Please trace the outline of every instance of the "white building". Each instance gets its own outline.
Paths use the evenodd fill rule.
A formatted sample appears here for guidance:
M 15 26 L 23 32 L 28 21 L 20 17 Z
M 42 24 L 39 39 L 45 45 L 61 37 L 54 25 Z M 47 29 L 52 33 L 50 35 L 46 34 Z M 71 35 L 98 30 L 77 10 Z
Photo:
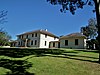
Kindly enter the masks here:
M 58 41 L 51 41 L 50 44 L 50 48 L 60 48 L 60 42 Z
M 30 47 L 43 48 L 49 48 L 50 46 L 50 42 L 53 41 L 58 41 L 59 40 L 57 36 L 51 33 L 46 30 L 36 30 L 34 31 L 28 32 L 18 35 L 17 36 L 17 46 L 20 47 Z
M 60 47 L 63 48 L 71 48 L 82 49 L 86 48 L 86 36 L 85 36 L 81 33 L 74 33 L 64 36 L 60 37 L 59 42 L 60 40 Z
M 86 36 L 85 36 L 81 33 L 74 33 L 64 36 L 63 36 L 59 38 L 55 35 L 51 33 L 46 30 L 36 30 L 34 31 L 28 32 L 18 35 L 17 36 L 17 41 L 13 42 L 12 41 L 12 46 L 14 43 L 14 46 L 21 47 L 28 47 L 43 48 L 73 48 L 76 49 L 74 48 L 78 49 L 82 49 L 86 48 Z

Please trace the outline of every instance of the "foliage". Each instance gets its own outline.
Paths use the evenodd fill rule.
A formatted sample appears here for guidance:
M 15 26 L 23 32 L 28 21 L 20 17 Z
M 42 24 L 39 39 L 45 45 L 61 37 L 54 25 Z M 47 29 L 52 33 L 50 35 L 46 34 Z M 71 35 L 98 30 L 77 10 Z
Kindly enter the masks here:
M 95 18 L 90 18 L 88 22 L 88 25 L 85 27 L 81 27 L 81 32 L 86 36 L 91 39 L 94 39 L 97 35 L 98 28 L 97 27 L 97 22 Z
M 99 49 L 98 45 L 99 47 L 98 43 L 99 45 L 98 40 L 94 39 L 90 39 L 92 40 L 88 40 L 87 43 L 87 49 L 94 49 L 98 50 Z
M 8 33 L 4 31 L 0 31 L 0 45 L 2 46 L 11 44 L 9 42 L 9 41 L 11 38 L 11 37 Z
M 59 10 L 62 12 L 66 12 L 68 10 L 73 14 L 75 14 L 76 9 L 80 8 L 83 9 L 83 6 L 87 4 L 91 6 L 95 5 L 94 4 L 94 1 L 92 0 L 46 0 L 49 2 L 54 5 L 58 4 L 62 6 L 63 7 Z M 95 11 L 94 9 L 93 11 Z
M 11 38 L 11 37 L 7 32 L 3 31 L 3 28 L 0 28 L 0 46 L 9 45 L 10 44 L 9 41 Z M 7 13 L 9 11 L 3 11 L 5 10 L 1 11 L 0 12 L 0 24 L 2 24 L 8 21 L 6 21 L 7 17 L 6 19 Z

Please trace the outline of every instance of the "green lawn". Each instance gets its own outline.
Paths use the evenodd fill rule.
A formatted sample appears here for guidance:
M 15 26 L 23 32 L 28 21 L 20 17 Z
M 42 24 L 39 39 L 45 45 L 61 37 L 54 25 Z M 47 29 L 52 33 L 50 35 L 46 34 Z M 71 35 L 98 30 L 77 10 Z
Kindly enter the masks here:
M 80 50 L 76 49 L 78 50 L 70 49 L 18 49 L 14 48 L 10 49 L 9 48 L 4 50 L 5 49 L 0 48 L 0 75 L 100 75 L 100 65 L 98 63 L 98 58 L 99 56 L 97 51 L 95 50 Z

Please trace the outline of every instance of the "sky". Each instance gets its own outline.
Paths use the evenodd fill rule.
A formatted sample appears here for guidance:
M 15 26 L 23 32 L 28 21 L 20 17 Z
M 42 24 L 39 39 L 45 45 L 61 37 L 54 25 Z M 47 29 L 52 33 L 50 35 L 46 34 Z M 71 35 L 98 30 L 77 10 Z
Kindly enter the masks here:
M 3 10 L 8 11 L 6 18 L 7 16 L 7 22 L 1 25 L 0 26 L 0 27 L 4 28 L 4 30 L 8 32 L 9 35 L 11 35 L 13 40 L 16 40 L 17 39 L 16 35 L 26 32 L 40 29 L 46 29 L 50 32 L 56 35 L 57 36 L 66 35 L 71 33 L 80 32 L 80 28 L 83 26 L 89 25 L 88 24 L 88 20 L 91 18 L 95 18 L 95 13 L 94 13 L 91 11 L 95 8 L 91 6 L 87 6 L 87 5 L 82 9 L 80 9 L 76 10 L 76 11 L 75 15 L 73 15 L 68 11 L 65 13 L 61 13 L 60 10 L 61 6 L 59 5 L 52 5 L 45 0 L 0 0 L 0 11 L 2 11 Z

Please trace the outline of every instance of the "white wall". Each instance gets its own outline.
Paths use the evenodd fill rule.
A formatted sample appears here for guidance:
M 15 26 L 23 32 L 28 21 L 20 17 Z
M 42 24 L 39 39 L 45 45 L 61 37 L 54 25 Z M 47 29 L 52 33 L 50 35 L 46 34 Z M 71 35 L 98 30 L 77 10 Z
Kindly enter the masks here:
M 76 48 L 81 49 L 86 48 L 86 39 L 82 38 L 68 38 L 64 39 L 60 39 L 60 47 L 61 47 L 64 48 L 62 47 L 67 48 Z M 75 39 L 78 39 L 78 45 L 75 45 Z M 68 45 L 66 47 L 65 44 L 65 40 L 68 40 Z
M 19 43 L 20 42 L 22 42 L 22 45 L 19 45 L 20 46 L 25 46 L 25 39 L 28 39 L 27 43 L 29 47 L 39 47 L 39 41 L 40 37 L 39 33 L 37 33 L 37 37 L 35 37 L 35 35 L 32 37 L 32 34 L 26 34 L 22 36 L 24 37 L 20 39 L 20 38 L 17 39 Z M 33 40 L 33 45 L 31 45 L 31 40 Z M 37 40 L 37 45 L 35 45 L 35 40 Z M 28 37 L 25 36 L 29 35 L 28 36 Z M 18 45 L 18 44 L 17 42 L 17 47 Z M 36 33 L 32 33 L 34 34 Z
M 49 42 L 51 42 L 51 41 L 58 41 L 58 38 L 55 38 L 47 35 L 47 37 L 45 37 L 45 34 L 37 33 L 37 37 L 35 37 L 35 35 L 34 35 L 34 37 L 32 37 L 32 34 L 28 34 L 28 39 L 29 39 L 28 44 L 29 47 L 38 47 L 38 48 L 49 48 Z M 25 42 L 23 42 L 24 41 L 18 38 L 18 42 L 21 42 L 22 41 L 23 42 L 23 45 L 22 46 L 25 46 Z M 23 35 L 23 38 L 25 40 L 26 37 L 27 35 Z M 37 45 L 35 45 L 35 40 L 37 40 Z M 33 40 L 33 45 L 31 45 L 31 42 Z M 45 41 L 46 41 L 46 46 L 45 46 Z M 34 34 L 36 34 L 34 33 Z
M 39 41 L 40 37 L 39 33 L 37 33 L 37 37 L 33 36 L 33 38 L 31 33 L 29 36 L 29 40 L 30 38 L 29 45 L 31 47 L 39 47 L 39 43 L 40 39 Z M 37 40 L 37 44 L 35 46 L 35 40 Z M 33 45 L 31 45 L 31 41 L 33 40 Z
M 46 37 L 48 38 L 45 38 L 45 34 L 40 34 L 40 48 L 49 48 L 49 42 L 54 41 L 58 41 L 58 38 L 54 39 L 54 37 L 48 36 Z M 46 47 L 45 45 L 45 41 L 47 41 Z
M 58 48 L 59 46 L 59 42 L 50 42 L 50 48 Z M 55 47 L 53 47 L 53 43 L 55 43 Z

